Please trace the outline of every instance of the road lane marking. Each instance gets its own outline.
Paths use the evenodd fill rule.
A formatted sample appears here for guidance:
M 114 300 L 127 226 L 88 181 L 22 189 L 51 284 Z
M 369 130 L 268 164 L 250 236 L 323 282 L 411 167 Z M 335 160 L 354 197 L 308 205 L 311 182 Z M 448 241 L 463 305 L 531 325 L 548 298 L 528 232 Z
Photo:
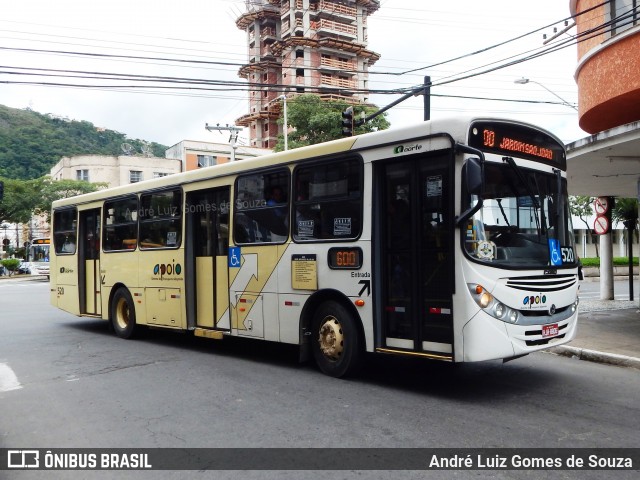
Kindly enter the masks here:
M 4 363 L 0 363 L 0 392 L 4 392 L 14 390 L 21 389 L 22 385 L 20 384 L 16 375 L 12 369 L 8 365 Z

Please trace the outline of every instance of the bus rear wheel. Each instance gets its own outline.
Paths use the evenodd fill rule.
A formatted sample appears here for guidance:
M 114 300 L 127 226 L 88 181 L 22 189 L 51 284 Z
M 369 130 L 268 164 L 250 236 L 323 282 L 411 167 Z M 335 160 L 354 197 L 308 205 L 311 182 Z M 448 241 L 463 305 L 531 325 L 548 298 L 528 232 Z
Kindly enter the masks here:
M 135 307 L 130 292 L 125 287 L 120 287 L 115 293 L 111 302 L 111 322 L 116 335 L 121 338 L 128 339 L 133 338 L 136 334 L 138 329 L 136 324 Z
M 341 377 L 354 374 L 361 366 L 364 355 L 363 342 L 356 321 L 347 309 L 339 303 L 330 300 L 320 305 L 313 318 L 312 331 L 312 350 L 316 362 L 321 371 L 328 375 L 335 377 Z

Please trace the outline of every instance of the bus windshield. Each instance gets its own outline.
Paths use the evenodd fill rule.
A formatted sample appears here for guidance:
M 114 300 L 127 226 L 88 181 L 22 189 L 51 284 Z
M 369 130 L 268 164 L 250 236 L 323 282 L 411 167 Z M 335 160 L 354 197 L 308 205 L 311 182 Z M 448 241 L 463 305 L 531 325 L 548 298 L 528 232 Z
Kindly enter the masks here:
M 576 267 L 573 232 L 569 211 L 566 180 L 561 178 L 559 172 L 553 174 L 518 167 L 511 161 L 501 164 L 485 162 L 485 180 L 482 206 L 469 221 L 464 236 L 465 251 L 473 260 L 505 268 L 559 268 L 564 265 Z M 477 205 L 479 198 L 475 195 L 468 195 L 466 200 L 469 206 Z
M 49 254 L 50 244 L 40 244 L 36 245 L 32 244 L 29 249 L 29 260 L 33 262 L 49 262 Z

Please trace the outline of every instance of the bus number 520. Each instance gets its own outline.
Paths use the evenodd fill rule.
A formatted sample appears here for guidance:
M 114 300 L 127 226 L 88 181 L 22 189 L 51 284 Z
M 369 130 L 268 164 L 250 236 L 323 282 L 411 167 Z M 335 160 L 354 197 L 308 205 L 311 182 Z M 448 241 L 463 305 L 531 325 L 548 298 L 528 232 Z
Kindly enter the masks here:
M 575 261 L 575 257 L 573 248 L 569 247 L 561 247 L 562 258 L 562 262 L 565 263 L 572 263 Z

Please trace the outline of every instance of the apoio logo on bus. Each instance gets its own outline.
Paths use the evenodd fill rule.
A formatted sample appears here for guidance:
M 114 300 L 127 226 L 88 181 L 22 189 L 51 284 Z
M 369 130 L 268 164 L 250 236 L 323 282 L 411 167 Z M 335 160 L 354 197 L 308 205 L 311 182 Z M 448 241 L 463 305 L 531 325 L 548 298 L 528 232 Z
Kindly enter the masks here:
M 393 152 L 396 154 L 412 152 L 416 152 L 422 149 L 424 147 L 420 144 L 414 144 L 416 145 L 411 145 L 407 146 L 403 145 L 400 145 L 394 148 Z
M 174 261 L 174 263 L 162 264 L 156 264 L 153 268 L 153 275 L 158 276 L 160 280 L 164 279 L 165 275 L 171 276 L 172 275 L 181 275 L 182 270 L 182 266 Z
M 542 308 L 545 306 L 547 299 L 546 295 L 529 295 L 524 297 L 523 301 L 523 305 L 527 306 L 531 309 Z

